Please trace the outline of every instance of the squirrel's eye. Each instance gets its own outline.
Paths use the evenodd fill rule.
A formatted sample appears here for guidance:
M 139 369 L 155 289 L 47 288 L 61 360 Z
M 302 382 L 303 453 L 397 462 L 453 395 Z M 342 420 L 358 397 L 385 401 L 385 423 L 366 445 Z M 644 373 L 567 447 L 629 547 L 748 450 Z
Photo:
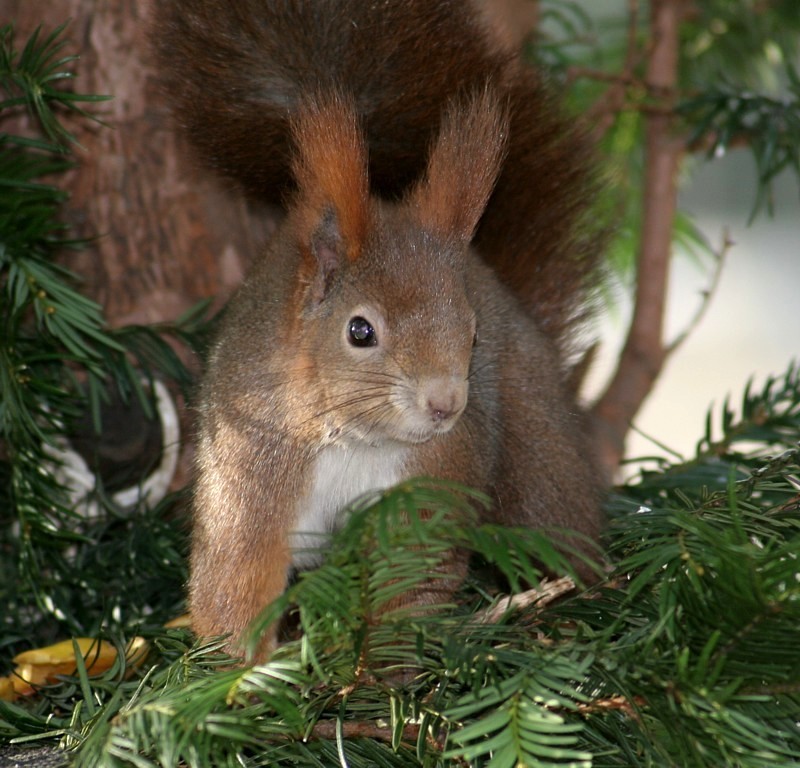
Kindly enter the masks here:
M 358 347 L 364 347 L 375 346 L 377 343 L 377 338 L 375 330 L 367 319 L 357 316 L 350 319 L 348 326 L 348 339 L 351 345 Z

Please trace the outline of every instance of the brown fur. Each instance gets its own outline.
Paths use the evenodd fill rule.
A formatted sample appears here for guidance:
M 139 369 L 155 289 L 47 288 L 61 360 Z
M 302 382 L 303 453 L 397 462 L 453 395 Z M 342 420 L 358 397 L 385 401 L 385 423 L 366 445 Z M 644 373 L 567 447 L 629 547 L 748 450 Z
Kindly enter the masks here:
M 231 302 L 203 384 L 190 590 L 194 624 L 201 635 L 230 632 L 238 639 L 259 609 L 282 592 L 293 556 L 291 537 L 311 510 L 314 525 L 325 518 L 327 501 L 379 482 L 422 474 L 458 480 L 491 494 L 495 505 L 486 517 L 504 524 L 567 526 L 594 538 L 600 529 L 599 486 L 579 413 L 563 380 L 565 354 L 596 255 L 576 245 L 586 181 L 583 152 L 532 74 L 493 46 L 465 0 L 403 0 L 377 4 L 351 0 L 233 0 L 174 0 L 156 6 L 161 58 L 174 83 L 177 114 L 200 153 L 255 194 L 293 188 L 286 220 Z M 378 338 L 374 347 L 352 344 L 350 322 L 361 317 L 368 319 Z M 423 606 L 433 598 L 424 589 L 406 599 Z M 464 565 L 454 553 L 452 571 L 459 577 Z
M 508 123 L 506 116 L 497 109 L 497 97 L 492 89 L 487 88 L 482 94 L 475 95 L 473 103 L 466 108 L 459 109 L 453 104 L 446 116 L 432 152 L 422 183 L 415 188 L 411 201 L 421 225 L 444 235 L 453 234 L 466 241 L 470 241 L 483 214 L 501 168 L 507 139 Z
M 311 94 L 343 92 L 352 96 L 367 137 L 372 190 L 389 199 L 399 198 L 425 171 L 430 143 L 437 134 L 444 104 L 453 96 L 480 93 L 489 82 L 506 107 L 509 117 L 508 156 L 478 228 L 475 242 L 482 256 L 550 338 L 568 352 L 589 290 L 597 282 L 598 240 L 586 215 L 594 188 L 587 147 L 536 72 L 500 47 L 469 0 L 399 0 L 377 3 L 354 0 L 167 0 L 154 4 L 154 37 L 168 99 L 186 136 L 206 162 L 242 185 L 250 196 L 282 204 L 295 184 L 291 164 L 290 119 Z
M 346 245 L 347 256 L 352 260 L 358 259 L 360 246 L 366 236 L 368 188 L 367 167 L 367 151 L 362 133 L 352 106 L 345 96 L 330 94 L 324 98 L 324 109 L 317 98 L 305 101 L 292 123 L 297 150 L 292 167 L 295 181 L 303 192 L 302 206 L 303 226 L 308 230 L 324 217 L 325 207 L 335 204 L 341 235 Z

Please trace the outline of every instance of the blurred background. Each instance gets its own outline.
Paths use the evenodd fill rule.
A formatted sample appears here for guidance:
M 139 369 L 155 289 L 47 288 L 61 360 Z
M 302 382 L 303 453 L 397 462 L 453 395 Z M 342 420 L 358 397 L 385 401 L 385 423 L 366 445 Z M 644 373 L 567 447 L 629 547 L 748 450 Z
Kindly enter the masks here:
M 772 188 L 772 216 L 763 205 L 751 222 L 758 185 L 754 159 L 749 151 L 739 148 L 711 161 L 697 155 L 688 165 L 679 200 L 679 210 L 690 216 L 716 253 L 720 251 L 726 238 L 730 240 L 720 275 L 703 318 L 667 363 L 657 384 L 635 420 L 635 430 L 628 434 L 626 456 L 666 455 L 666 447 L 688 458 L 703 435 L 707 411 L 713 406 L 716 414 L 727 396 L 735 409 L 750 378 L 759 386 L 770 376 L 784 373 L 793 359 L 800 361 L 800 185 L 796 176 L 786 171 L 775 179 Z M 667 323 L 668 343 L 690 326 L 702 302 L 702 294 L 712 286 L 714 268 L 707 257 L 701 263 L 679 252 L 672 262 Z M 630 304 L 621 290 L 619 306 L 611 310 L 600 331 L 603 348 L 588 382 L 588 395 L 599 392 L 621 348 L 630 313 Z M 591 24 L 601 42 L 625 20 L 631 4 L 627 0 L 578 0 L 566 3 L 540 3 L 541 8 L 577 9 L 592 19 Z M 639 18 L 647 20 L 648 2 L 638 3 Z M 774 67 L 775 82 L 781 82 L 780 64 Z
M 717 408 L 729 394 L 735 407 L 750 377 L 760 384 L 770 375 L 781 375 L 793 359 L 800 360 L 800 191 L 796 178 L 785 172 L 774 183 L 774 215 L 762 212 L 749 224 L 757 184 L 753 161 L 747 152 L 738 150 L 719 159 L 697 164 L 680 197 L 681 209 L 690 214 L 716 251 L 720 248 L 726 232 L 732 243 L 726 254 L 721 275 L 704 317 L 667 364 L 658 383 L 635 421 L 637 430 L 628 437 L 627 457 L 666 453 L 641 433 L 688 457 L 703 432 L 706 414 L 712 405 Z M 710 266 L 680 255 L 673 261 L 667 327 L 670 340 L 682 332 L 691 322 L 712 279 Z M 629 308 L 624 299 L 601 329 L 603 350 L 590 382 L 590 389 L 599 387 L 621 345 Z

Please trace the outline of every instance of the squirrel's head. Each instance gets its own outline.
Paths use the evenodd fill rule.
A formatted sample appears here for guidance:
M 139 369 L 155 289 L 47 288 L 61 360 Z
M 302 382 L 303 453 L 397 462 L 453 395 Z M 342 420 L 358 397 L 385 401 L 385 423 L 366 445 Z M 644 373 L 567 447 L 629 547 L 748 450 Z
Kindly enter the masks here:
M 342 97 L 308 106 L 293 128 L 298 152 L 295 167 L 299 196 L 289 215 L 288 231 L 292 232 L 299 255 L 297 282 L 298 334 L 302 339 L 295 369 L 319 398 L 317 415 L 328 441 L 422 442 L 451 430 L 466 407 L 477 320 L 467 289 L 470 242 L 495 183 L 505 144 L 506 119 L 489 91 L 446 112 L 438 138 L 432 148 L 425 177 L 398 203 L 385 203 L 369 195 L 366 148 L 353 107 Z

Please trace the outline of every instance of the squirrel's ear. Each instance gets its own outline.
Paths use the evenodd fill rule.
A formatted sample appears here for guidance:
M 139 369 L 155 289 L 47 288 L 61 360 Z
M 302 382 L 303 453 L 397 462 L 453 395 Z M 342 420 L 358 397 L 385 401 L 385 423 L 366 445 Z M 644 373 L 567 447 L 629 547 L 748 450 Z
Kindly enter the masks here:
M 326 283 L 342 260 L 354 261 L 360 256 L 367 230 L 369 209 L 369 195 L 366 145 L 352 101 L 340 95 L 335 94 L 309 100 L 302 106 L 292 124 L 295 152 L 292 166 L 298 189 L 294 212 L 299 224 L 298 233 L 301 247 L 315 263 Z
M 453 100 L 444 114 L 439 134 L 431 150 L 425 176 L 412 191 L 408 199 L 422 225 L 445 235 L 454 235 L 467 242 L 471 239 L 495 185 L 505 154 L 508 130 L 508 118 L 493 90 L 488 86 L 468 99 Z
M 309 297 L 315 305 L 325 298 L 333 276 L 343 260 L 347 258 L 346 245 L 341 233 L 340 225 L 334 208 L 329 208 L 323 212 L 309 238 L 304 237 L 301 246 L 304 256 L 304 281 L 309 287 Z

